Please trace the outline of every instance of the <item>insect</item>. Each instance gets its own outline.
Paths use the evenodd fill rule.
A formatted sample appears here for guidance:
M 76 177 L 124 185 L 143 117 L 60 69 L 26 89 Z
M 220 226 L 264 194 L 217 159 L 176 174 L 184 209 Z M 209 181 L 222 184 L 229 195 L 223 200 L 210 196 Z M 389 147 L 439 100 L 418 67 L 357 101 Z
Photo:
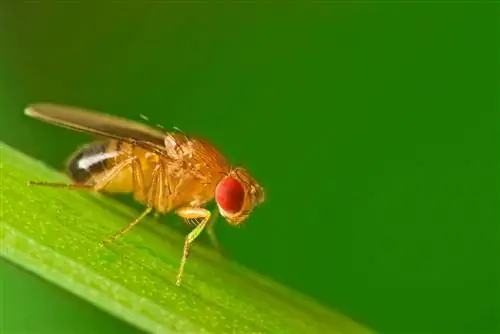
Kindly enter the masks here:
M 264 190 L 244 167 L 231 167 L 221 153 L 205 140 L 188 136 L 178 131 L 168 132 L 136 122 L 76 107 L 47 103 L 37 103 L 28 106 L 25 110 L 25 114 L 33 118 L 77 131 L 89 133 L 99 138 L 79 148 L 66 162 L 66 172 L 71 179 L 71 183 L 62 183 L 31 181 L 30 184 L 35 185 L 86 190 L 109 193 L 131 193 L 134 199 L 145 206 L 145 210 L 131 223 L 102 242 L 102 245 L 111 242 L 131 229 L 153 210 L 159 213 L 173 212 L 189 223 L 195 223 L 196 227 L 186 236 L 176 281 L 177 286 L 181 285 L 184 269 L 192 243 L 206 227 L 213 244 L 217 244 L 213 229 L 214 218 L 220 213 L 230 225 L 239 225 L 247 219 L 254 208 L 265 200 Z M 215 199 L 217 209 L 213 213 L 203 206 Z

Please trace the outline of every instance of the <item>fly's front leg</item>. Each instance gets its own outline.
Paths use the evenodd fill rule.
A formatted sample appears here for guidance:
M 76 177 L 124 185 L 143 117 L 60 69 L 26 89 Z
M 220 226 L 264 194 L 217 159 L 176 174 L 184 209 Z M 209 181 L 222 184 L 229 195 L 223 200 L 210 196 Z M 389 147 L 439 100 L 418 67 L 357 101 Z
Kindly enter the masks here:
M 177 287 L 181 285 L 184 269 L 189 253 L 191 244 L 200 234 L 206 226 L 209 220 L 211 215 L 210 211 L 203 208 L 188 207 L 184 207 L 176 211 L 176 214 L 185 219 L 203 219 L 187 236 L 185 240 L 180 266 L 178 272 L 176 283 Z
M 219 215 L 219 212 L 216 208 L 215 210 L 211 217 L 210 216 L 210 220 L 207 225 L 207 233 L 209 237 L 210 241 L 212 245 L 217 251 L 222 252 L 222 249 L 215 233 L 215 224 L 217 220 Z
M 207 224 L 207 231 L 210 241 L 212 245 L 217 251 L 222 252 L 222 249 L 218 240 L 216 236 L 214 227 L 219 215 L 219 212 L 216 208 L 215 210 L 212 214 Z M 179 180 L 179 181 L 174 189 L 174 191 L 171 197 L 171 198 L 175 198 L 175 196 L 178 192 L 178 191 L 185 182 L 185 181 L 189 179 L 191 175 L 187 174 Z

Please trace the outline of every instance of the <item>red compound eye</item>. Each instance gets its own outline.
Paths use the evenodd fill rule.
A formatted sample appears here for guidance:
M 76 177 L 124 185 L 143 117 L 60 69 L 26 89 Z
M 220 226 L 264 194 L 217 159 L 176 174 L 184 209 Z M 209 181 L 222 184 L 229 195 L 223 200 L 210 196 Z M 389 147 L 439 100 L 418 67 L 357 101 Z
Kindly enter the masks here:
M 239 181 L 232 177 L 228 176 L 219 182 L 215 192 L 215 198 L 220 207 L 227 213 L 236 213 L 240 211 L 244 203 L 245 193 L 244 189 L 242 185 Z

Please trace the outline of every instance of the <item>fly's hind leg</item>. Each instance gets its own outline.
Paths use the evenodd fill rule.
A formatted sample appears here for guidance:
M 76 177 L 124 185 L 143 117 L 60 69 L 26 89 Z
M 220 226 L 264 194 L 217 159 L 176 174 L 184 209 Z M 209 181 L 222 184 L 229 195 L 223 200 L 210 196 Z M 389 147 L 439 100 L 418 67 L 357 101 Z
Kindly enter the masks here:
M 94 185 L 89 184 L 69 183 L 52 182 L 42 181 L 28 181 L 28 185 L 41 186 L 51 187 L 58 188 L 62 188 L 80 190 L 94 190 Z
M 110 243 L 129 231 L 151 212 L 157 203 L 159 203 L 159 199 L 163 196 L 164 172 L 162 164 L 157 164 L 153 170 L 152 177 L 152 182 L 147 197 L 147 207 L 138 217 L 124 228 L 115 233 L 114 235 L 106 239 L 101 242 L 101 247 Z M 132 172 L 135 184 L 139 186 L 136 190 L 136 197 L 144 196 L 145 191 L 142 170 L 139 165 L 138 167 L 133 167 Z
M 136 157 L 129 157 L 116 165 L 109 170 L 99 181 L 94 184 L 68 183 L 55 182 L 37 181 L 29 181 L 28 185 L 43 186 L 61 188 L 72 189 L 89 190 L 98 192 L 105 188 L 118 174 L 126 168 L 130 166 L 134 169 L 134 166 L 139 164 Z M 143 188 L 143 177 L 141 172 L 138 188 Z
M 187 236 L 184 244 L 183 253 L 178 271 L 176 282 L 177 287 L 181 285 L 184 269 L 189 253 L 191 244 L 200 234 L 206 226 L 210 219 L 211 214 L 210 211 L 203 208 L 189 207 L 183 207 L 176 211 L 177 215 L 185 219 L 203 219 Z
M 113 167 L 101 178 L 94 184 L 86 184 L 70 183 L 70 184 L 51 182 L 37 182 L 33 181 L 29 183 L 32 185 L 36 185 L 74 189 L 78 189 L 89 190 L 98 192 L 102 190 L 126 168 L 131 168 L 134 188 L 134 191 L 137 197 L 145 198 L 145 192 L 144 177 L 140 163 L 137 157 L 131 156 L 122 161 Z M 125 228 L 115 234 L 114 236 L 103 241 L 100 245 L 102 247 L 105 243 L 110 242 L 128 231 L 148 214 L 152 210 L 152 206 L 148 206 L 137 219 L 136 219 Z

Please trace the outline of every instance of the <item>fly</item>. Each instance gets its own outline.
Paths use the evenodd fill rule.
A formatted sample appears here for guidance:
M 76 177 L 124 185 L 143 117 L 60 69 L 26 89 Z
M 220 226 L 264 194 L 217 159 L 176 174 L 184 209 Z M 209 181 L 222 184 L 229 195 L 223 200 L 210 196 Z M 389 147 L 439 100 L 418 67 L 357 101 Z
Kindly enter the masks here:
M 213 229 L 216 213 L 220 213 L 230 225 L 239 225 L 247 219 L 255 207 L 264 201 L 265 194 L 263 189 L 244 167 L 232 167 L 217 149 L 204 140 L 192 137 L 180 132 L 168 132 L 129 120 L 76 107 L 47 103 L 37 103 L 28 106 L 25 110 L 25 114 L 33 118 L 62 127 L 91 134 L 101 138 L 79 148 L 66 162 L 66 172 L 71 179 L 72 183 L 37 182 L 33 181 L 29 183 L 35 185 L 86 190 L 109 193 L 130 193 L 136 201 L 144 205 L 145 209 L 134 221 L 102 242 L 102 245 L 111 242 L 130 230 L 151 212 L 164 213 L 174 212 L 187 222 L 195 222 L 196 226 L 185 238 L 182 256 L 177 274 L 176 285 L 180 286 L 191 245 L 205 228 L 213 243 L 217 244 Z M 214 199 L 218 209 L 213 214 L 204 207 Z

